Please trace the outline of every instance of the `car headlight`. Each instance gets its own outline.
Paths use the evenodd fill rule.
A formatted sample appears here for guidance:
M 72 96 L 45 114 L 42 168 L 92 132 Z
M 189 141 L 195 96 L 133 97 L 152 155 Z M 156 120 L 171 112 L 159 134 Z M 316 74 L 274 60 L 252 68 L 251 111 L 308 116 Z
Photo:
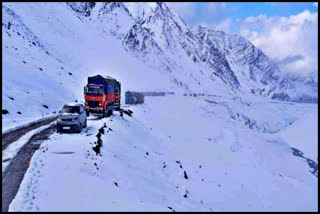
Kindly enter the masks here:
M 72 121 L 73 122 L 77 120 L 77 118 L 73 118 Z

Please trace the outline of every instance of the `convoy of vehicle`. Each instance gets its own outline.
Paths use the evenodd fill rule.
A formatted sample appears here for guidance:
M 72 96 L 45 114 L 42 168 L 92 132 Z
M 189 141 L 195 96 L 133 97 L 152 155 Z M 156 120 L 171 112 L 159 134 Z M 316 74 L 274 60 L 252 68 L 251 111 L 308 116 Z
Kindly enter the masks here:
M 114 109 L 120 111 L 121 89 L 121 84 L 117 80 L 113 78 L 108 76 L 104 77 L 100 75 L 97 75 L 87 78 L 87 83 L 84 87 L 84 95 L 85 105 L 78 103 L 68 104 L 64 105 L 58 117 L 57 124 L 57 132 L 68 131 L 72 131 L 81 132 L 81 130 L 87 126 L 87 117 L 91 114 L 102 114 L 103 117 L 112 115 Z M 163 92 L 141 92 L 125 91 L 125 104 L 139 104 L 144 103 L 144 96 L 163 96 L 166 94 Z
M 81 130 L 87 126 L 87 117 L 91 113 L 95 113 L 102 114 L 103 117 L 112 115 L 113 110 L 120 110 L 121 90 L 121 84 L 116 80 L 110 77 L 103 77 L 100 75 L 95 75 L 97 76 L 88 77 L 88 81 L 86 86 L 84 88 L 84 92 L 85 106 L 79 103 L 65 104 L 59 114 L 57 124 L 57 132 L 70 131 L 81 132 Z
M 98 75 L 87 78 L 87 83 L 84 87 L 84 95 L 85 105 L 78 103 L 68 104 L 64 105 L 58 117 L 57 124 L 57 132 L 68 131 L 72 131 L 81 132 L 82 128 L 87 127 L 87 117 L 91 114 L 102 114 L 103 117 L 112 115 L 113 110 L 124 111 L 120 109 L 121 91 L 121 83 L 115 79 L 109 76 L 105 77 Z M 143 92 L 125 91 L 125 104 L 139 104 L 144 103 L 144 96 L 165 96 L 166 92 Z M 174 94 L 172 91 L 167 94 Z

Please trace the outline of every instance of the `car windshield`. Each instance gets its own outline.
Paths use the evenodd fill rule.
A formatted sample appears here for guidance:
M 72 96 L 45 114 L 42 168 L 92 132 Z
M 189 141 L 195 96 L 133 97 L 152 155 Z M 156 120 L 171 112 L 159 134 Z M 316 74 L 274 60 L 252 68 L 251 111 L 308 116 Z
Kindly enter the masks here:
M 87 88 L 87 92 L 85 93 L 90 94 L 97 95 L 101 95 L 103 94 L 103 90 L 102 87 L 92 86 L 90 86 Z
M 75 113 L 80 114 L 80 110 L 79 106 L 64 106 L 62 110 L 62 113 L 71 113 L 71 114 Z

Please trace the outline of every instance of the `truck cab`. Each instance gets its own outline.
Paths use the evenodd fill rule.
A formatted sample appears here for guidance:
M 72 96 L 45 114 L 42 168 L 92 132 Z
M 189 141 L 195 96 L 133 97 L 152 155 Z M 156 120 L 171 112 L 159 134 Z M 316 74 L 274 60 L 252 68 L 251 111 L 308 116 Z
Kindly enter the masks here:
M 104 108 L 103 108 L 105 100 L 104 86 L 103 85 L 95 84 L 88 84 L 88 85 L 84 87 L 85 101 L 85 107 L 87 114 L 87 116 L 89 116 L 89 112 L 103 113 Z

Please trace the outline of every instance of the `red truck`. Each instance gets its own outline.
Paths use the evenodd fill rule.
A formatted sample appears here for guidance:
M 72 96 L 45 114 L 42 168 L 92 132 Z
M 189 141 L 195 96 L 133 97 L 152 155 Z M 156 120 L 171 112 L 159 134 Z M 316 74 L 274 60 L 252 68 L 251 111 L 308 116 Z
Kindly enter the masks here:
M 116 80 L 110 77 L 103 77 L 100 75 L 95 75 L 97 76 L 88 77 L 88 81 L 86 86 L 84 87 L 85 105 L 87 116 L 91 113 L 102 113 L 103 117 L 112 115 L 113 110 L 120 110 L 121 90 L 121 83 Z

